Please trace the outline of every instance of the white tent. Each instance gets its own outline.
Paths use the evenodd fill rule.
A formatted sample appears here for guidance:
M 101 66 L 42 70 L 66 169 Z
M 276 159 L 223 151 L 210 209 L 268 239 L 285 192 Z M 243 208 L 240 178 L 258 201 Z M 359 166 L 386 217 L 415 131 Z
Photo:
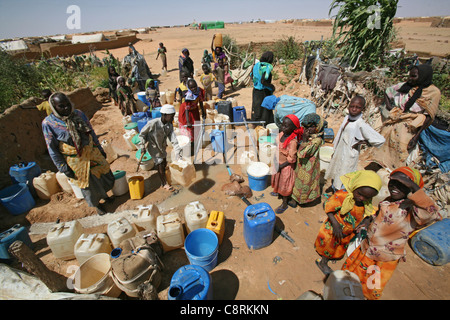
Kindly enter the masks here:
M 88 43 L 99 42 L 103 40 L 104 40 L 104 35 L 101 33 L 97 34 L 87 35 L 76 35 L 72 36 L 72 44 L 81 43 Z
M 22 50 L 28 51 L 29 49 L 27 45 L 24 40 L 12 40 L 14 41 L 10 41 L 0 42 L 0 48 L 6 51 L 12 52 L 15 51 L 24 51 Z

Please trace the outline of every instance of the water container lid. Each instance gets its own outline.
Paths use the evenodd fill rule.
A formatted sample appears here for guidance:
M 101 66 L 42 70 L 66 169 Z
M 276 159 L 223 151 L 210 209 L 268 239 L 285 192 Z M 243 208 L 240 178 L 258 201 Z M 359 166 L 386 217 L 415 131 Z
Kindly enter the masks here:
M 140 96 L 145 96 L 146 95 L 145 91 L 140 91 L 142 92 L 138 92 L 137 95 Z
M 262 162 L 253 162 L 248 166 L 247 171 L 248 174 L 253 177 L 263 177 L 268 175 L 270 171 L 270 169 L 268 165 Z
M 148 161 L 150 161 L 152 158 L 148 151 L 144 154 L 144 156 L 142 160 L 143 162 Z M 141 149 L 140 149 L 136 152 L 136 156 L 137 160 L 140 160 L 141 154 Z
M 113 174 L 116 180 L 121 178 L 125 176 L 126 175 L 126 171 L 118 170 L 116 170 Z
M 138 124 L 136 122 L 132 122 L 127 124 L 123 127 L 127 130 L 129 130 L 137 128 Z
M 132 139 L 132 141 L 131 139 L 132 143 L 136 145 L 140 143 L 140 141 L 139 134 L 136 134 Z

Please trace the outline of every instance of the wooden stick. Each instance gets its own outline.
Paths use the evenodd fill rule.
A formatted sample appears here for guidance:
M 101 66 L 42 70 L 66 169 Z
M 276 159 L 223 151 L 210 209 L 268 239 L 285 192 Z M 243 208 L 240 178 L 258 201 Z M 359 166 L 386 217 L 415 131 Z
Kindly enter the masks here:
M 20 262 L 21 262 L 26 269 L 29 273 L 34 275 L 40 279 L 52 292 L 69 292 L 73 291 L 67 287 L 67 278 L 55 272 L 48 269 L 45 265 L 35 254 L 30 248 L 21 241 L 17 240 L 10 245 L 9 250 L 10 254 L 14 256 Z

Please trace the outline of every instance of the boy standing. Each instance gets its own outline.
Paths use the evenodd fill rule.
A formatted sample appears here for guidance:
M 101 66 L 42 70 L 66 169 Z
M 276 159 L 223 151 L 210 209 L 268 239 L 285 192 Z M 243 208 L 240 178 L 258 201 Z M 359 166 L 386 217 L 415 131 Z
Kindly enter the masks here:
M 141 154 L 143 155 L 147 150 L 154 161 L 156 167 L 161 180 L 161 185 L 166 190 L 172 192 L 176 190 L 172 186 L 168 184 L 165 173 L 167 164 L 167 154 L 166 150 L 167 146 L 167 138 L 169 138 L 173 146 L 177 158 L 181 158 L 182 154 L 182 150 L 179 146 L 178 141 L 173 129 L 173 122 L 175 114 L 175 108 L 171 105 L 165 104 L 161 109 L 161 118 L 154 119 L 147 123 L 142 129 L 139 135 Z M 147 148 L 145 146 L 147 142 L 148 144 Z
M 366 102 L 362 96 L 357 96 L 352 99 L 348 108 L 349 113 L 344 119 L 334 141 L 334 152 L 328 168 L 325 175 L 325 179 L 332 179 L 332 187 L 334 191 L 342 189 L 343 186 L 340 177 L 348 173 L 355 172 L 357 169 L 361 145 L 365 145 L 379 147 L 385 143 L 384 137 L 377 132 L 362 119 L 362 113 L 365 108 Z

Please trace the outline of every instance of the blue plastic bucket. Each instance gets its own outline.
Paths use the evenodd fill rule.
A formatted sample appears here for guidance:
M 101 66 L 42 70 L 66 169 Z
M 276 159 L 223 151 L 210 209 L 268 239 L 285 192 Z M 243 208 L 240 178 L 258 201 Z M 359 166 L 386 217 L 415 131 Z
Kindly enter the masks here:
M 210 275 L 203 267 L 195 265 L 186 265 L 177 270 L 172 277 L 168 293 L 168 300 L 213 300 L 212 284 L 212 280 Z
M 270 168 L 265 163 L 261 162 L 254 162 L 247 167 L 247 171 L 249 186 L 253 191 L 263 191 L 268 187 L 270 178 Z
M 27 183 L 28 181 L 32 181 L 34 177 L 38 177 L 41 173 L 41 169 L 40 169 L 39 165 L 36 164 L 36 162 L 21 162 L 23 163 L 16 164 L 10 167 L 9 174 L 11 178 L 13 183 Z
M 9 212 L 14 215 L 19 215 L 28 211 L 34 207 L 36 203 L 29 190 L 25 183 L 19 183 L 8 187 L 0 191 L 0 201 Z
M 148 101 L 146 97 L 146 94 L 143 90 L 142 92 L 138 92 L 137 95 L 138 99 L 148 106 L 150 106 L 150 102 Z
M 191 265 L 197 265 L 202 267 L 208 272 L 212 270 L 217 265 L 218 249 L 219 245 L 217 236 L 212 230 L 204 228 L 200 228 L 193 231 L 188 234 L 185 240 L 184 246 L 186 254 L 189 260 Z
M 146 117 L 148 117 L 147 113 L 145 112 L 136 112 L 131 115 L 131 122 L 134 123 L 132 122 L 136 123 L 140 120 Z

